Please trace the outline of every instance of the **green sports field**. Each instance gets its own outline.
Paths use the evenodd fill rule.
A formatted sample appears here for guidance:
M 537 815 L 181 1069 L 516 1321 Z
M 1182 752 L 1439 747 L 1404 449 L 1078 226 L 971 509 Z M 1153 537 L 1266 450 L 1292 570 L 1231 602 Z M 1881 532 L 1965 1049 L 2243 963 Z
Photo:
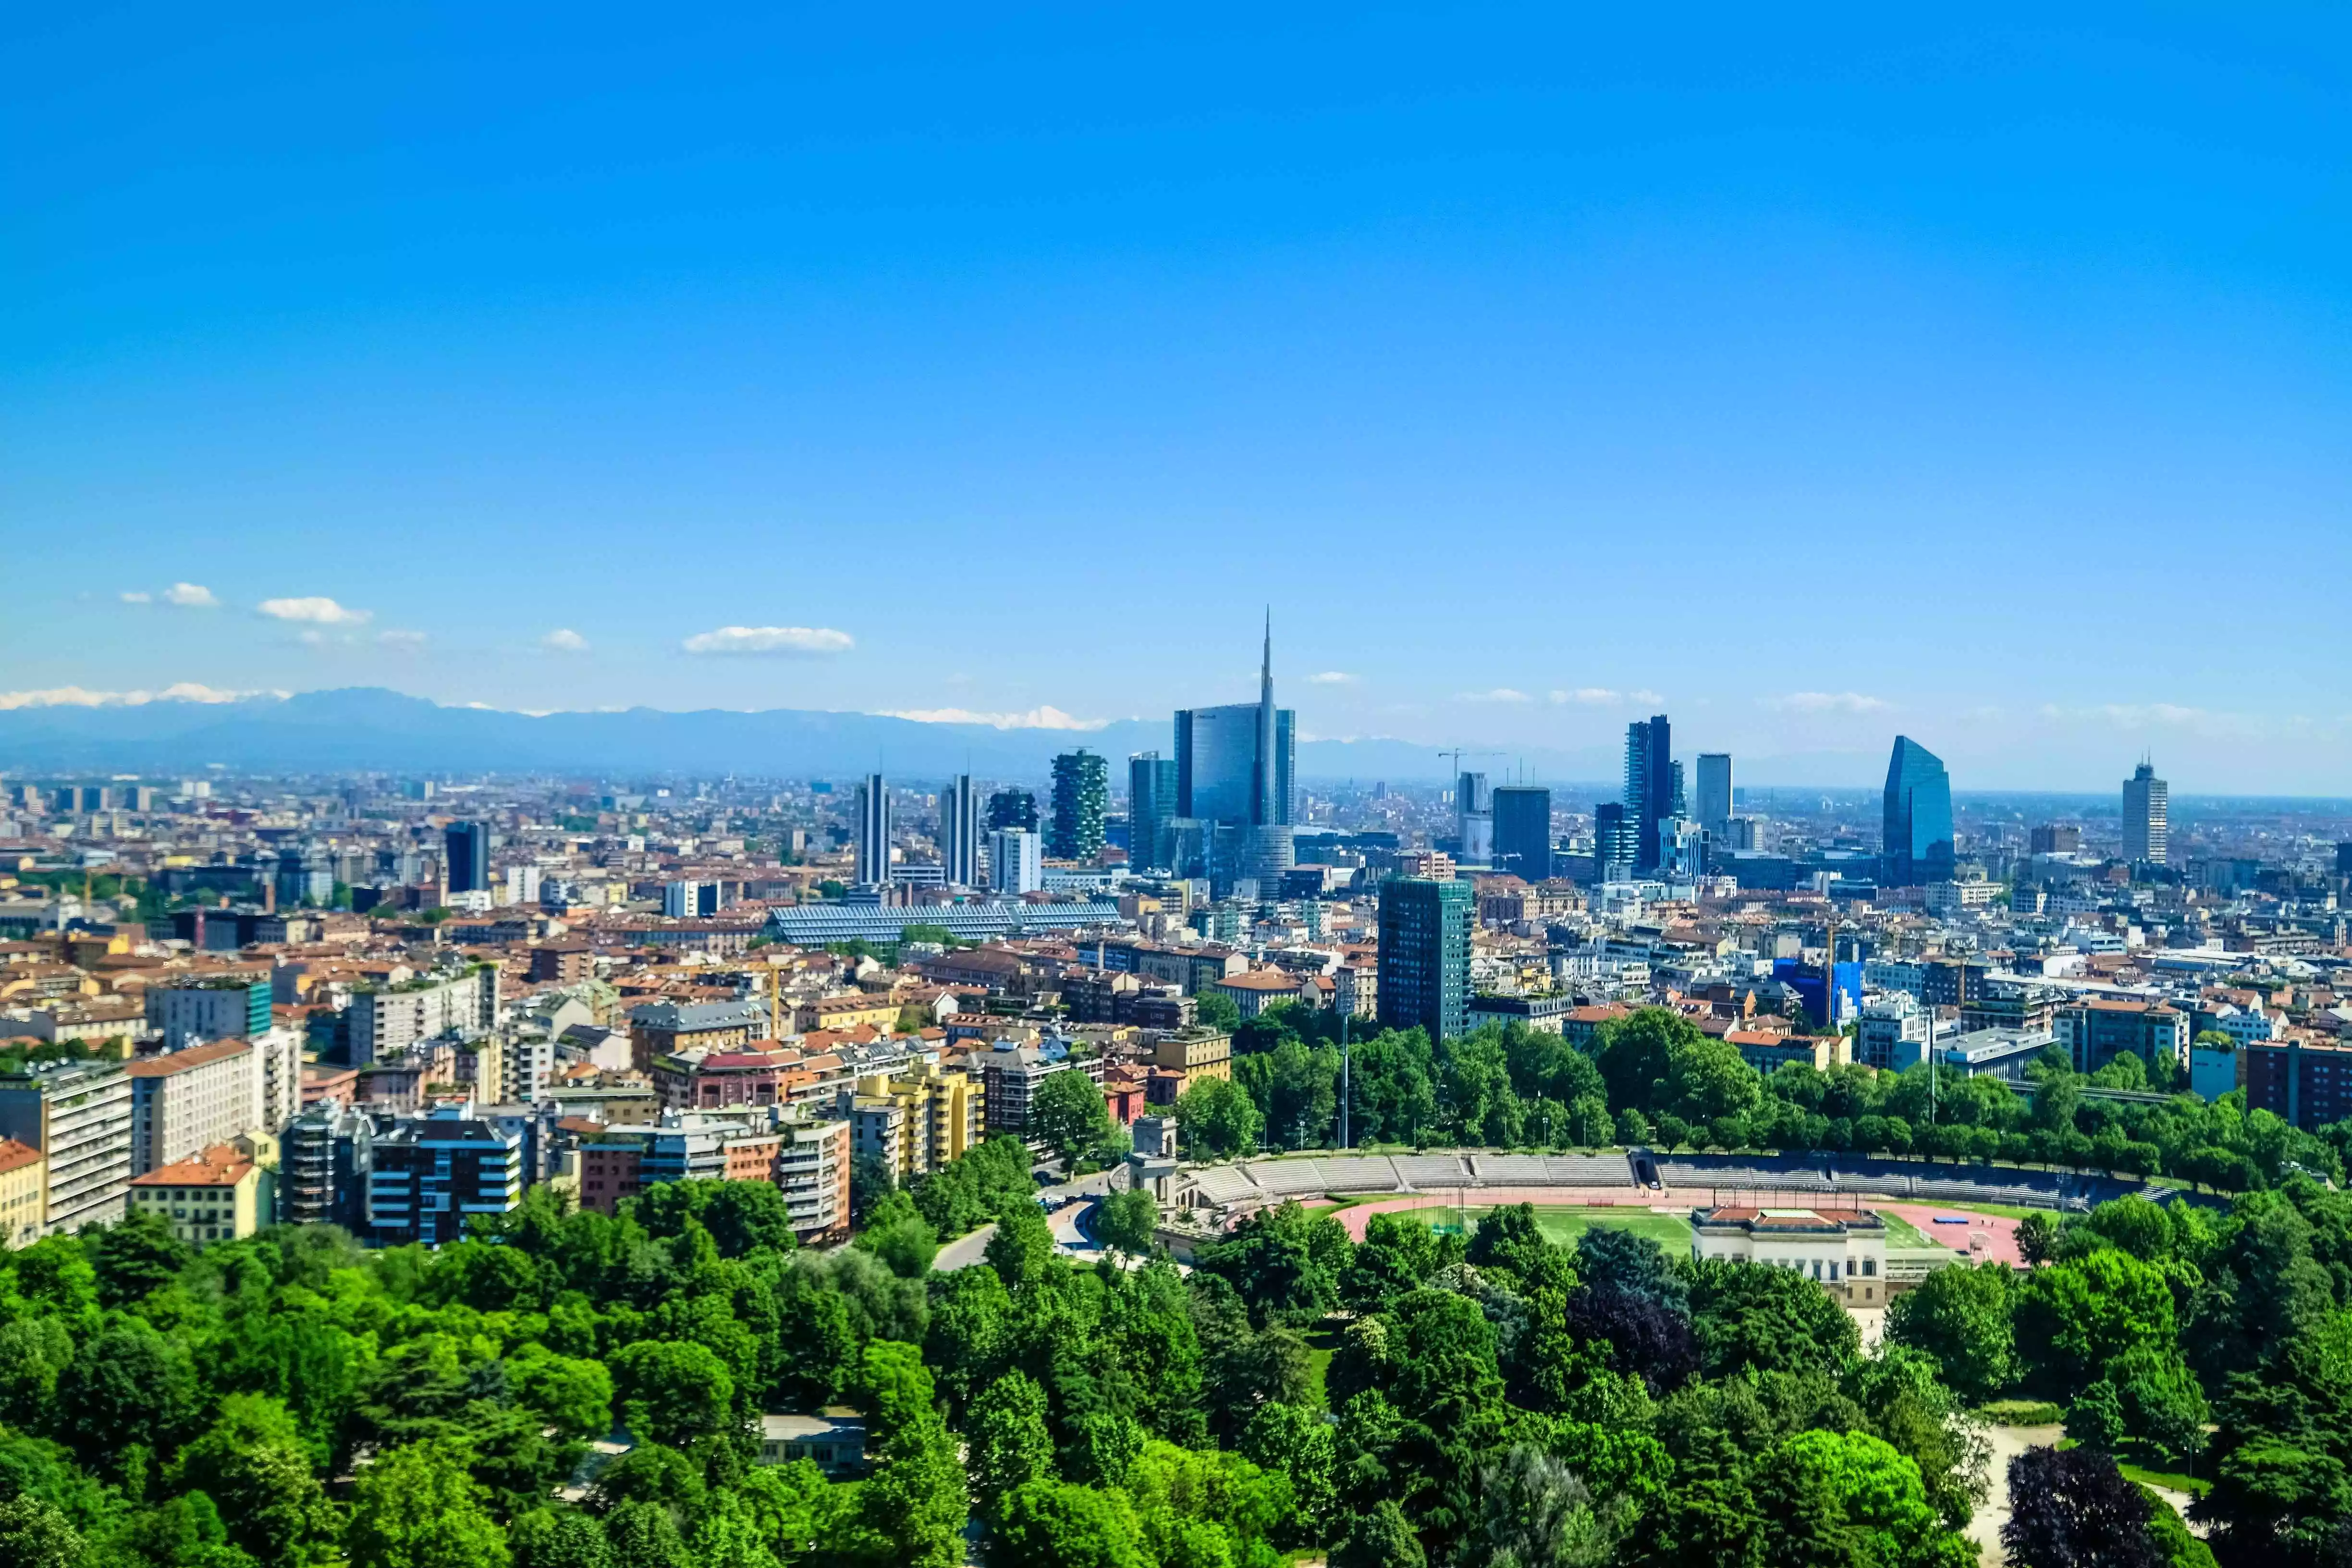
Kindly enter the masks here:
M 1691 1230 L 1686 1215 L 1654 1213 L 1644 1208 L 1626 1206 L 1538 1206 L 1535 1211 L 1538 1227 L 1549 1240 L 1571 1247 L 1585 1229 L 1597 1226 L 1632 1230 L 1653 1238 L 1671 1252 L 1686 1252 L 1691 1243 Z M 1492 1205 L 1469 1205 L 1464 1208 L 1443 1206 L 1400 1211 L 1432 1226 L 1450 1228 L 1473 1227 Z
M 1945 1245 L 1896 1215 L 1881 1210 L 1879 1215 L 1886 1229 L 1886 1244 L 1888 1247 L 1916 1249 L 1937 1247 Z

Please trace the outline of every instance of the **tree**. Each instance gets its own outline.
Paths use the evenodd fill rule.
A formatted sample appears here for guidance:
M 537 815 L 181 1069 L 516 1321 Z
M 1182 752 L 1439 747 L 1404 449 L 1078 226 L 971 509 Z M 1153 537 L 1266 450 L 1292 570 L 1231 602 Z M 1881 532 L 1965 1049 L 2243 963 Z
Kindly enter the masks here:
M 509 1532 L 514 1568 L 611 1568 L 611 1558 L 604 1531 L 594 1516 L 572 1508 L 542 1507 L 517 1518 Z
M 1148 1187 L 1134 1187 L 1113 1194 L 1101 1204 L 1095 1224 L 1096 1236 L 1107 1247 L 1140 1257 L 1153 1251 L 1159 1215 L 1157 1204 Z
M 1295 1202 L 1286 1202 L 1249 1215 L 1233 1230 L 1229 1240 L 1197 1248 L 1194 1268 L 1229 1281 L 1259 1325 L 1274 1320 L 1312 1320 L 1337 1305 L 1339 1271 L 1349 1261 L 1350 1245 L 1344 1229 L 1329 1215 L 1310 1214 Z
M 2050 1260 L 2056 1245 L 2058 1228 L 2047 1214 L 2038 1210 L 2028 1214 L 2020 1220 L 2015 1229 L 2015 1237 L 2021 1257 L 2029 1266 L 2037 1266 Z
M 192 1489 L 210 1498 L 226 1518 L 228 1538 L 265 1568 L 289 1568 L 308 1561 L 314 1547 L 333 1540 L 338 1520 L 305 1456 L 295 1422 L 276 1400 L 251 1394 L 230 1394 L 223 1401 L 221 1416 L 212 1427 L 182 1450 L 170 1477 L 175 1489 Z
M 1007 1289 L 1016 1294 L 1048 1279 L 1054 1268 L 1055 1246 L 1050 1224 L 1033 1200 L 1009 1205 L 998 1219 L 996 1233 L 990 1238 L 984 1252 L 985 1261 L 1003 1280 Z
M 1760 1371 L 1839 1371 L 1857 1352 L 1860 1338 L 1853 1321 L 1825 1291 L 1791 1269 L 1709 1258 L 1691 1266 L 1691 1304 L 1705 1371 L 1713 1377 L 1752 1368 Z
M 84 1346 L 57 1381 L 56 1429 L 94 1469 L 121 1476 L 132 1448 L 152 1456 L 175 1449 L 196 1418 L 201 1401 L 197 1377 L 186 1351 L 142 1318 L 119 1319 Z
M 1391 1499 L 1381 1499 L 1372 1509 L 1357 1516 L 1345 1538 L 1330 1555 L 1331 1568 L 1425 1568 L 1426 1557 L 1413 1527 L 1399 1504 Z
M 997 1522 L 987 1542 L 986 1559 L 991 1568 L 1153 1568 L 1133 1508 L 1124 1494 L 1040 1479 L 1015 1489 L 1005 1498 Z
M 851 1167 L 851 1220 L 854 1225 L 862 1225 L 876 1205 L 897 1188 L 896 1172 L 881 1155 L 874 1152 L 861 1152 L 853 1157 Z
M 964 1423 L 972 1491 L 982 1511 L 992 1514 L 1005 1495 L 1032 1482 L 1052 1479 L 1055 1447 L 1046 1425 L 1046 1399 L 1035 1382 L 1015 1370 L 990 1384 L 973 1403 Z
M 1911 1291 L 1895 1299 L 1886 1314 L 1887 1339 L 1933 1356 L 1944 1381 L 1966 1401 L 1979 1404 L 1995 1397 L 2013 1384 L 2020 1371 L 2012 1324 L 2011 1275 L 2005 1265 L 1990 1264 L 1938 1268 Z
M 1045 1077 L 1031 1097 L 1024 1131 L 1044 1140 L 1066 1167 L 1073 1166 L 1079 1156 L 1099 1146 L 1110 1136 L 1111 1127 L 1102 1089 L 1083 1070 L 1071 1067 Z
M 2113 1248 L 2101 1248 L 2087 1257 L 2036 1269 L 2019 1289 L 2015 1317 L 2018 1347 L 2030 1378 L 2055 1397 L 2069 1398 L 2103 1374 L 2109 1363 L 2137 1344 L 2172 1344 L 2175 1332 L 2173 1298 L 2164 1277 L 2149 1265 Z
M 466 1448 L 453 1441 L 435 1440 L 395 1447 L 362 1470 L 354 1487 L 354 1510 L 345 1546 L 355 1568 L 508 1568 L 510 1557 L 506 1537 L 483 1506 L 488 1494 L 466 1471 Z
M 1976 1549 L 1966 1538 L 1947 1529 L 1927 1499 L 1916 1466 L 1882 1440 L 1867 1434 L 1807 1430 L 1781 1441 L 1758 1468 L 1755 1496 L 1769 1528 L 1762 1533 L 1767 1568 L 1811 1568 L 1822 1564 L 1866 1563 L 1895 1568 L 1976 1568 Z
M 1613 1542 L 1595 1513 L 1591 1495 L 1582 1481 L 1559 1460 L 1528 1445 L 1519 1443 L 1481 1470 L 1480 1511 L 1475 1530 L 1464 1541 L 1455 1560 L 1464 1568 L 1594 1568 L 1609 1560 Z
M 21 1495 L 0 1504 L 0 1560 L 16 1568 L 80 1568 L 85 1560 L 83 1539 L 62 1512 L 44 1499 Z
M 1223 1079 L 1205 1078 L 1186 1088 L 1176 1103 L 1176 1117 L 1187 1153 L 1196 1159 L 1224 1159 L 1255 1149 L 1259 1142 L 1262 1123 L 1259 1110 L 1242 1086 Z
M 156 1214 L 136 1209 L 100 1233 L 91 1251 L 100 1302 L 109 1307 L 127 1307 L 145 1299 L 148 1295 L 176 1279 L 194 1257 L 193 1249 L 178 1239 L 169 1224 Z
M 614 1386 L 611 1375 L 603 1362 L 559 1355 L 541 1345 L 532 1343 L 507 1359 L 513 1396 L 564 1437 L 586 1439 L 603 1436 L 611 1429 Z
M 628 1429 L 638 1437 L 681 1447 L 698 1436 L 724 1430 L 731 1422 L 736 1383 L 724 1363 L 711 1350 L 695 1342 L 646 1340 L 627 1346 L 609 1359 L 618 1398 Z
M 1243 1022 L 1237 1004 L 1230 997 L 1217 992 L 1203 992 L 1196 997 L 1195 1021 L 1200 1026 L 1230 1033 L 1241 1027 Z
M 893 1190 L 869 1210 L 853 1245 L 877 1257 L 900 1279 L 919 1279 L 928 1274 L 940 1245 L 937 1233 L 908 1194 Z
M 919 1348 L 911 1344 L 877 1339 L 868 1342 L 861 1352 L 856 1391 L 866 1415 L 869 1443 L 886 1448 L 899 1433 L 915 1426 L 934 1412 L 934 1384 L 930 1373 L 922 1363 Z
M 962 1531 L 969 1514 L 968 1486 L 954 1437 L 936 1413 L 927 1411 L 900 1429 L 882 1448 L 876 1474 L 858 1490 L 857 1513 L 851 1534 L 851 1554 L 867 1562 L 894 1564 L 894 1568 L 955 1568 L 963 1556 Z
M 2168 1555 L 2158 1549 L 2149 1528 L 2150 1506 L 2144 1493 L 2121 1475 L 2111 1455 L 2084 1447 L 2064 1453 L 2050 1447 L 2031 1447 L 2011 1461 L 2008 1474 L 2011 1515 L 2000 1531 L 2001 1542 L 2015 1568 L 2167 1568 Z

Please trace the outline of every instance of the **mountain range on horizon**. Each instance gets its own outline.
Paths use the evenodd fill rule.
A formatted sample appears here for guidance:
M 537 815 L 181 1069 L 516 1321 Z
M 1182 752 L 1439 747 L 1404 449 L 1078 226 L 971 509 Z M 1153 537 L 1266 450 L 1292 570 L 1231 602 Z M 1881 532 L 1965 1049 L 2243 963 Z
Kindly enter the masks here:
M 1007 728 L 820 710 L 560 711 L 543 715 L 441 703 L 381 688 L 345 688 L 216 701 L 160 700 L 138 703 L 26 705 L 0 710 L 0 772 L 132 772 L 162 775 L 219 766 L 246 772 L 562 773 L 682 774 L 745 773 L 824 778 L 877 770 L 919 781 L 965 772 L 996 780 L 1043 779 L 1053 756 L 1082 746 L 1113 758 L 1173 746 L 1169 722 L 1126 719 L 1095 729 Z M 1391 738 L 1301 740 L 1297 769 L 1302 778 L 1435 782 L 1454 771 L 1452 750 Z M 1470 749 L 1464 765 L 1575 791 L 1611 793 L 1618 759 L 1609 751 Z M 1838 756 L 1819 771 L 1851 786 L 1866 781 L 1868 760 Z

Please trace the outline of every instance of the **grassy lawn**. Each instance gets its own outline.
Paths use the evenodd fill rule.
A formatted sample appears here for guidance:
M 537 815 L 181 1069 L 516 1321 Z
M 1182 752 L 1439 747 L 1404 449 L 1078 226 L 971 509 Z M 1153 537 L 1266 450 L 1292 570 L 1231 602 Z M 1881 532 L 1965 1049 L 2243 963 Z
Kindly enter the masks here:
M 2138 1483 L 2164 1488 L 2199 1497 L 2210 1489 L 2213 1483 L 2210 1480 L 2185 1475 L 2152 1470 L 2129 1463 L 2119 1463 L 2118 1468 L 2126 1478 Z
M 1318 1403 L 1327 1401 L 1327 1373 L 1341 1339 L 1337 1329 L 1323 1327 L 1304 1336 L 1310 1358 L 1310 1381 L 1315 1398 Z
M 1937 1240 L 1900 1216 L 1891 1213 L 1881 1212 L 1880 1217 L 1886 1229 L 1886 1245 L 1891 1248 L 1925 1248 L 1940 1245 Z
M 1538 1227 L 1549 1240 L 1571 1247 L 1585 1229 L 1595 1226 L 1633 1230 L 1654 1239 L 1673 1253 L 1687 1249 L 1692 1237 L 1687 1217 L 1677 1215 L 1659 1215 L 1640 1207 L 1538 1206 L 1535 1211 Z M 1400 1211 L 1433 1226 L 1452 1227 L 1466 1224 L 1471 1226 L 1495 1205 L 1467 1205 L 1464 1208 L 1433 1207 Z
M 2063 1409 L 2054 1403 L 2021 1399 L 1996 1401 L 1981 1407 L 1979 1413 L 1992 1424 L 2021 1426 L 2053 1426 L 2063 1421 Z
M 2055 1215 L 2054 1211 L 2026 1206 L 1973 1202 L 1952 1202 L 1896 1197 L 1889 1201 L 1903 1203 L 1909 1206 L 1931 1209 L 1939 1212 L 1981 1214 L 2020 1219 L 2035 1213 Z
M 2117 1468 L 2126 1479 L 2141 1484 L 2163 1488 L 2197 1496 L 2209 1491 L 2213 1484 L 2210 1480 L 2184 1474 L 2157 1470 L 2126 1461 L 2118 1461 Z M 2072 1438 L 2062 1438 L 2056 1446 L 2062 1450 L 2070 1450 L 2078 1446 Z

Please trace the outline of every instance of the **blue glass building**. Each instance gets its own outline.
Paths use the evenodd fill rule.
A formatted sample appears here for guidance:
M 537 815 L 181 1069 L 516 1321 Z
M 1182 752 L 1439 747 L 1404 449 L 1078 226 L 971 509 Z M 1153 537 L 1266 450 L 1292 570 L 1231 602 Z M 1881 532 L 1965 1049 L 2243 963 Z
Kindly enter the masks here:
M 1915 887 L 1952 879 L 1955 860 L 1953 820 L 1948 775 L 1939 758 L 1906 736 L 1895 740 L 1885 793 L 1881 885 L 1887 887 Z

